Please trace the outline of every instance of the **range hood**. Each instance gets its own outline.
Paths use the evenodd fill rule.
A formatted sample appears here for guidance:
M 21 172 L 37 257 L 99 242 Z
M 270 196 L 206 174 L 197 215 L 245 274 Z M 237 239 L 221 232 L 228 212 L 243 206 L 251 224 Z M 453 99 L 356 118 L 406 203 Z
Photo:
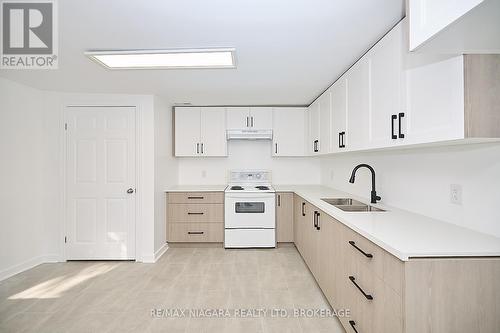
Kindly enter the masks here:
M 261 130 L 243 129 L 232 129 L 227 131 L 226 136 L 228 140 L 273 140 L 273 133 L 272 129 Z

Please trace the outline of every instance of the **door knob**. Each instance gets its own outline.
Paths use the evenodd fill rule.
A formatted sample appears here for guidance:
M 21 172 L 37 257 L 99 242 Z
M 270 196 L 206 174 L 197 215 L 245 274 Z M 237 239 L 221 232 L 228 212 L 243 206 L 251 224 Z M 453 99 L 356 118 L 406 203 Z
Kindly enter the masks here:
M 127 191 L 128 194 L 130 194 L 134 193 L 134 189 L 133 188 L 129 188 Z

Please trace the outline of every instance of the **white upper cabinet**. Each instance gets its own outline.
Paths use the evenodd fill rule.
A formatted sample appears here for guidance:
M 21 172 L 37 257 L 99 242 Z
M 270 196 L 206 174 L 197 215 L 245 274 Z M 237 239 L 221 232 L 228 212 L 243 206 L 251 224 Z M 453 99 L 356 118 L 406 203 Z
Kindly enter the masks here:
M 331 152 L 331 131 L 332 133 L 331 124 L 331 92 L 329 88 L 318 98 L 319 102 L 319 108 L 320 112 L 319 120 L 320 118 L 319 137 L 319 154 L 327 154 Z
M 250 128 L 257 130 L 267 130 L 272 129 L 273 125 L 273 107 L 251 107 L 249 117 L 250 115 Z
M 177 107 L 175 110 L 175 156 L 198 156 L 200 153 L 200 142 L 201 128 L 200 107 Z
M 369 107 L 369 63 L 366 57 L 364 57 L 353 66 L 347 73 L 347 103 L 348 107 L 347 124 L 347 131 L 349 139 L 349 150 L 353 150 L 366 149 L 369 145 L 370 120 Z
M 227 156 L 227 142 L 225 137 L 226 121 L 226 110 L 222 107 L 175 107 L 175 156 L 181 157 L 198 156 L 202 157 L 217 156 Z
M 335 82 L 331 89 L 332 109 L 331 126 L 332 130 L 331 137 L 331 142 L 332 152 L 337 152 L 345 150 L 348 146 L 347 119 L 347 82 L 345 78 L 341 78 Z
M 272 156 L 305 156 L 307 153 L 306 148 L 307 116 L 307 108 L 295 107 L 280 107 L 278 108 L 273 108 L 272 114 L 273 116 L 273 137 Z
M 261 130 L 265 129 L 267 130 L 272 128 L 272 107 L 228 107 L 227 109 L 228 129 L 248 129 Z
M 227 107 L 227 129 L 244 129 L 250 127 L 250 107 Z
M 407 16 L 410 24 L 409 35 L 409 50 L 414 51 L 439 54 L 500 53 L 500 0 L 412 0 L 407 2 Z
M 309 130 L 307 147 L 309 154 L 314 155 L 320 154 L 319 153 L 320 127 L 320 118 L 319 99 L 317 99 L 308 107 L 309 121 Z
M 227 156 L 226 124 L 226 111 L 224 107 L 209 107 L 205 108 L 201 108 L 201 152 L 202 156 Z
M 370 128 L 370 148 L 376 148 L 403 143 L 405 136 L 404 132 L 407 115 L 403 106 L 402 99 L 401 84 L 403 79 L 402 62 L 404 51 L 403 41 L 404 37 L 403 24 L 399 24 L 385 36 L 368 52 L 366 56 L 369 63 L 370 74 L 369 78 L 370 82 L 370 117 L 371 121 Z

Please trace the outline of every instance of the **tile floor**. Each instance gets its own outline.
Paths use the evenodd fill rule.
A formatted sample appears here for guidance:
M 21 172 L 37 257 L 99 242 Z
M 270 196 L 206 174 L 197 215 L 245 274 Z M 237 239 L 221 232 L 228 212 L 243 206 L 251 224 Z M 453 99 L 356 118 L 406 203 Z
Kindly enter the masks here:
M 189 316 L 183 317 L 179 311 L 177 317 L 167 316 L 161 309 L 222 309 L 230 311 L 236 309 L 331 309 L 300 256 L 294 247 L 281 247 L 273 250 L 225 250 L 221 248 L 171 248 L 156 264 L 144 264 L 129 262 L 74 262 L 51 264 L 44 264 L 0 282 L 0 332 L 201 332 L 344 332 L 336 318 L 295 318 L 289 310 L 290 318 L 271 317 L 270 312 L 265 316 L 258 316 L 258 312 L 237 316 L 232 312 L 226 318 Z M 152 309 L 158 309 L 156 318 L 152 314 Z

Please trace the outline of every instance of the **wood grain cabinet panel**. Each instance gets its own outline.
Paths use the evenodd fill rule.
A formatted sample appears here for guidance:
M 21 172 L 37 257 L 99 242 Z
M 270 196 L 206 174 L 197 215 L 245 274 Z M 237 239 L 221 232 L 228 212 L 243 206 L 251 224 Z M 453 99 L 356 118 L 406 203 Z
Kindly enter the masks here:
M 294 204 L 293 197 L 293 193 L 282 192 L 278 192 L 276 195 L 276 226 L 277 242 L 293 242 L 294 236 L 293 224 Z
M 174 242 L 223 242 L 223 231 L 224 227 L 223 223 L 170 223 L 169 226 L 169 241 Z
M 183 204 L 196 203 L 203 203 L 207 204 L 216 203 L 220 203 L 220 204 L 224 203 L 224 192 L 172 192 L 168 194 L 168 203 L 179 203 Z
M 168 211 L 168 217 L 169 221 L 176 222 L 195 222 L 218 223 L 223 223 L 224 214 L 223 205 L 221 204 L 170 204 Z

